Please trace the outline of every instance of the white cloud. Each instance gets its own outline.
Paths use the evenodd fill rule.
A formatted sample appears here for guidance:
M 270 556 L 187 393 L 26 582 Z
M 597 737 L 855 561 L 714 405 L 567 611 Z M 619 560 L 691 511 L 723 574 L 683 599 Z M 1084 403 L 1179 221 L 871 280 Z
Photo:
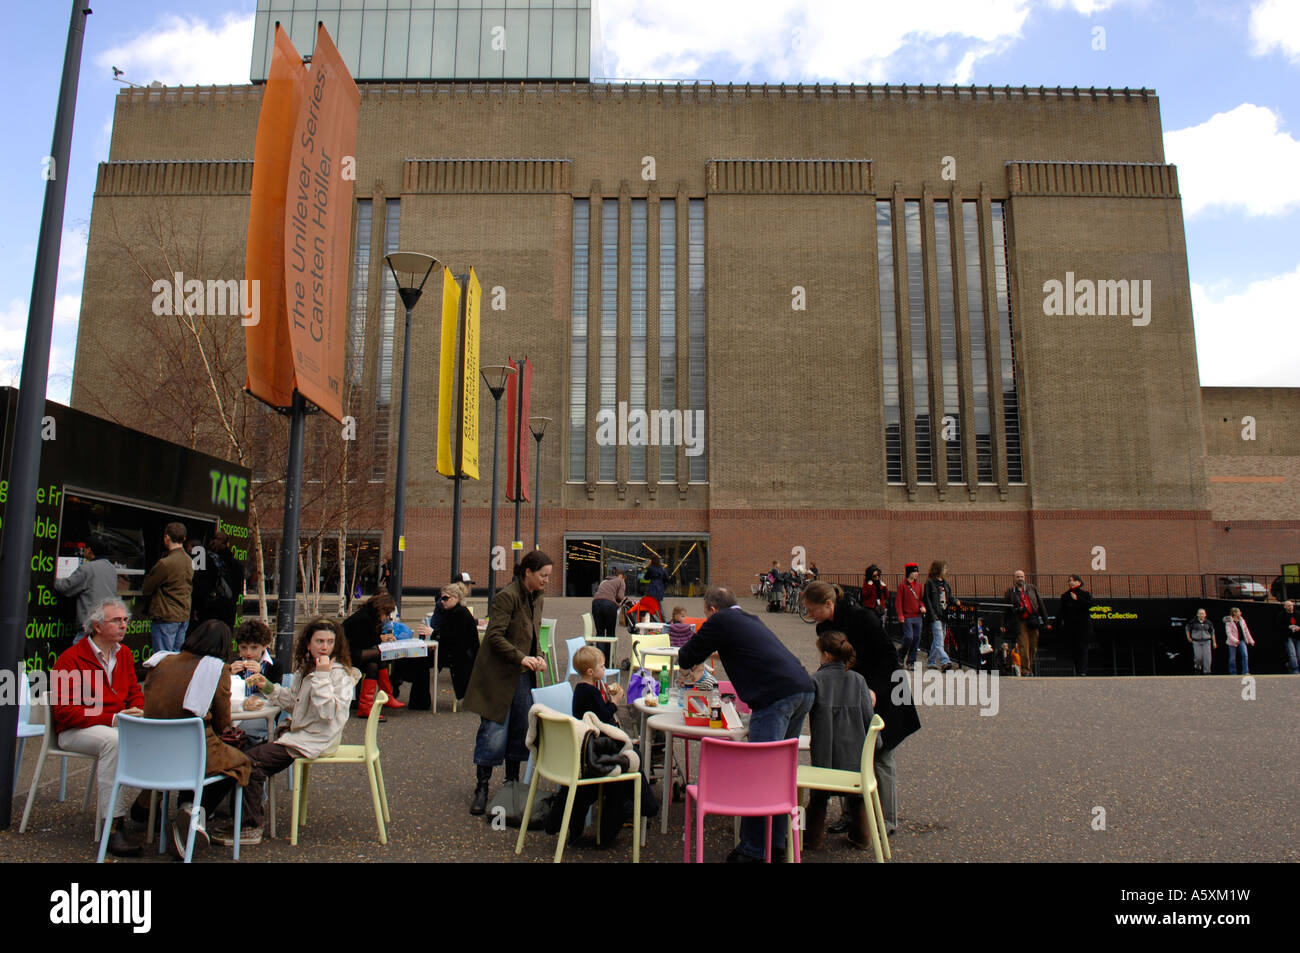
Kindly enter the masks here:
M 1300 178 L 1294 172 L 1300 168 L 1300 141 L 1279 128 L 1279 117 L 1268 108 L 1245 103 L 1228 112 L 1216 114 L 1202 124 L 1166 133 L 1164 138 L 1167 160 L 1177 165 L 1184 211 L 1188 219 L 1215 206 L 1243 210 L 1250 215 L 1281 215 L 1300 207 Z
M 1239 293 L 1212 298 L 1206 288 L 1193 282 L 1191 286 L 1200 378 L 1202 386 L 1243 386 L 1300 387 L 1300 367 L 1294 357 L 1300 350 L 1300 268 L 1299 264 L 1293 271 L 1254 282 Z
M 1293 62 L 1300 63 L 1300 5 L 1293 0 L 1263 0 L 1252 6 L 1249 27 L 1255 55 L 1266 55 L 1275 47 L 1279 49 Z
M 661 0 L 651 6 L 637 0 L 602 0 L 603 45 L 610 76 L 637 79 L 696 79 L 785 82 L 897 82 L 898 69 L 891 69 L 891 59 L 905 57 L 909 67 L 921 66 L 927 73 L 912 80 L 969 84 L 979 61 L 1004 51 L 1019 38 L 1024 23 L 1035 9 L 1068 10 L 1084 16 L 1108 8 L 1118 0 L 934 0 L 893 4 L 862 3 L 858 0 L 713 0 Z M 700 75 L 710 61 L 730 75 Z
M 155 81 L 168 85 L 247 84 L 249 75 L 254 29 L 253 15 L 226 14 L 218 25 L 197 16 L 185 17 L 167 14 L 160 24 L 150 27 L 138 36 L 99 55 L 95 62 L 101 67 L 117 67 L 123 70 L 127 79 L 145 85 Z

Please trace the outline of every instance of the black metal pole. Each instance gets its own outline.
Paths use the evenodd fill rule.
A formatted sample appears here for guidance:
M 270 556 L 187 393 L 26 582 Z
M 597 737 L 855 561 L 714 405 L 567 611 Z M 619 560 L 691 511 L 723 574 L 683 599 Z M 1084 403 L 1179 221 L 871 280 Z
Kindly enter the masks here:
M 535 474 L 535 487 L 533 504 L 534 512 L 534 550 L 539 549 L 540 501 L 540 449 L 542 441 L 542 435 L 535 435 L 537 453 L 534 460 Z
M 286 660 L 292 659 L 296 616 L 297 567 L 306 404 L 305 398 L 295 390 L 290 415 L 290 427 L 287 470 L 286 475 L 277 600 L 277 657 Z
M 492 486 L 491 498 L 489 559 L 489 591 L 488 596 L 489 606 L 494 597 L 496 588 L 495 550 L 497 544 L 498 504 L 499 423 L 499 406 L 501 394 L 495 389 L 491 389 L 494 401 L 494 432 Z
M 419 297 L 419 290 L 415 291 L 413 297 L 407 294 L 409 289 L 401 289 L 399 293 L 405 306 L 406 315 L 403 350 L 403 360 L 394 500 L 394 511 L 389 589 L 395 601 L 399 616 L 402 602 L 404 515 L 406 480 L 407 435 L 408 419 L 412 310 Z
M 460 312 L 458 320 L 459 356 L 455 373 L 459 382 L 456 418 L 453 429 L 456 440 L 453 475 L 453 515 L 451 561 L 452 574 L 458 576 L 460 570 L 461 517 L 464 444 L 464 395 L 467 382 L 463 379 L 466 347 L 468 274 L 456 276 L 460 291 Z
M 26 677 L 22 665 L 36 510 L 35 496 L 39 479 L 42 419 L 44 415 L 57 276 L 77 90 L 88 0 L 73 0 L 58 103 L 40 227 L 18 399 L 0 557 L 0 666 L 19 677 Z M 0 705 L 0 830 L 10 827 L 18 709 L 16 701 Z
M 514 487 L 515 491 L 514 532 L 512 540 L 513 563 L 517 567 L 521 557 L 521 549 L 513 545 L 517 542 L 521 544 L 521 505 L 523 489 L 521 485 L 521 464 L 524 447 L 522 443 L 521 434 L 524 425 L 523 414 L 524 367 L 521 361 L 517 372 L 516 417 L 514 431 L 509 435 L 509 439 L 514 442 L 516 450 L 515 457 Z

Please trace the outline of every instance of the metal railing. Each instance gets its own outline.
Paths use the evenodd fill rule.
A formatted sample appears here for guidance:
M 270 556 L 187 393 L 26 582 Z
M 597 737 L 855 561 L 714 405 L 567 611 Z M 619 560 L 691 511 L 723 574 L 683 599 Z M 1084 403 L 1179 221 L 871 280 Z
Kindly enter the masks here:
M 1215 574 L 1083 574 L 1083 586 L 1096 598 L 1196 598 L 1250 601 L 1279 601 L 1282 591 L 1278 573 L 1234 573 Z M 960 600 L 1000 600 L 1014 583 L 1013 571 L 997 573 L 948 573 L 945 577 Z M 1026 576 L 1044 598 L 1059 596 L 1069 588 L 1069 574 L 1039 574 Z M 821 573 L 819 578 L 858 593 L 863 585 L 863 573 Z M 888 586 L 892 599 L 903 579 L 902 573 L 881 573 L 881 579 Z M 1294 599 L 1297 595 L 1293 582 L 1289 593 Z M 924 566 L 919 581 L 925 583 Z

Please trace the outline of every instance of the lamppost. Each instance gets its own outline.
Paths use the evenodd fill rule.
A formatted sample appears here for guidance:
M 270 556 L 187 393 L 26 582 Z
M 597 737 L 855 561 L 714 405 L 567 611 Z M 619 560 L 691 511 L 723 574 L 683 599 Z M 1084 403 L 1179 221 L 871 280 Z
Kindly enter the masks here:
M 400 615 L 402 596 L 402 576 L 404 541 L 404 514 L 409 383 L 411 352 L 411 334 L 412 312 L 421 295 L 424 285 L 435 267 L 440 267 L 440 263 L 433 257 L 425 254 L 399 251 L 385 256 L 406 312 L 405 329 L 403 341 L 403 368 L 402 372 L 397 460 L 395 483 L 390 590 Z
M 489 589 L 488 600 L 490 605 L 495 593 L 495 551 L 497 543 L 498 474 L 499 424 L 499 402 L 506 388 L 508 377 L 516 372 L 512 366 L 490 365 L 481 367 L 481 375 L 494 400 L 494 434 L 490 526 L 489 569 Z
M 534 461 L 535 479 L 534 502 L 534 549 L 539 549 L 540 501 L 540 449 L 542 440 L 551 418 L 546 417 L 530 417 L 529 422 L 530 430 L 537 444 L 537 451 Z

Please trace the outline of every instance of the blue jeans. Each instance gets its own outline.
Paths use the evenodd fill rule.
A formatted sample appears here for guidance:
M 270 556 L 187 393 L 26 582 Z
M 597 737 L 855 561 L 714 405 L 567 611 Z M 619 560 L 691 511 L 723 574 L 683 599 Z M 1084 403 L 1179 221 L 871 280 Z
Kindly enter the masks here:
M 164 651 L 179 652 L 183 644 L 186 632 L 187 622 L 168 622 L 151 621 L 151 638 L 153 652 Z
M 910 667 L 916 662 L 923 621 L 921 617 L 905 618 L 902 623 L 903 629 L 903 639 L 899 657 L 906 656 L 906 664 Z
M 1237 670 L 1238 664 L 1238 652 L 1240 656 L 1241 675 L 1249 674 L 1249 666 L 1247 644 L 1243 639 L 1236 647 L 1228 646 L 1229 675 L 1234 675 L 1238 674 Z
M 1300 636 L 1293 635 L 1284 639 L 1284 646 L 1286 654 L 1286 664 L 1287 672 L 1293 674 L 1300 674 Z
M 809 713 L 815 697 L 813 691 L 787 696 L 761 709 L 753 710 L 750 719 L 748 741 L 753 742 L 769 742 L 799 737 L 805 716 Z M 755 858 L 763 859 L 766 849 L 766 820 L 762 817 L 747 817 L 741 819 L 739 851 Z M 772 848 L 773 856 L 783 853 L 785 849 L 787 819 L 784 815 L 772 817 Z
M 515 687 L 515 692 L 504 722 L 496 723 L 481 717 L 474 748 L 474 762 L 476 766 L 495 767 L 505 760 L 522 763 L 528 760 L 529 754 L 526 744 L 529 711 L 532 705 L 532 672 L 525 671 L 521 673 Z
M 945 625 L 942 621 L 936 620 L 930 623 L 932 641 L 928 653 L 928 667 L 937 667 L 952 663 L 944 650 Z

